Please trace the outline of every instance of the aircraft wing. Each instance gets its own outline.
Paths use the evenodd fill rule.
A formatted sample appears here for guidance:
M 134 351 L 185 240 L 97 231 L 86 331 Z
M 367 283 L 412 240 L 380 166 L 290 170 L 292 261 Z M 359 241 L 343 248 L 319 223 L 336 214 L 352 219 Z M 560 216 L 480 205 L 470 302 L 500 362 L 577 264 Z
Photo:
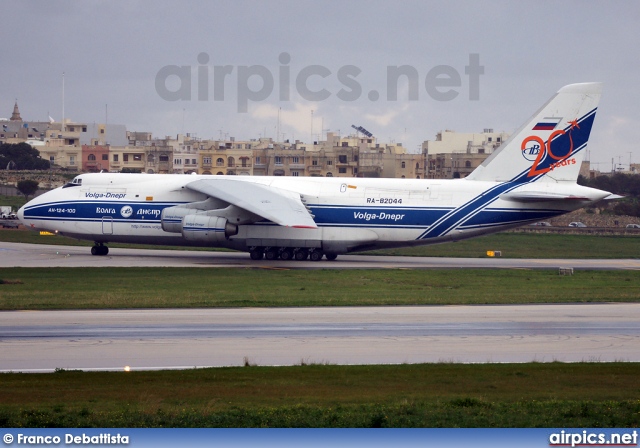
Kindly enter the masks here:
M 205 179 L 192 182 L 185 186 L 189 189 L 200 192 L 229 203 L 283 226 L 299 228 L 318 228 L 312 216 L 303 202 L 299 193 L 279 188 L 247 181 L 215 178 L 210 180 Z

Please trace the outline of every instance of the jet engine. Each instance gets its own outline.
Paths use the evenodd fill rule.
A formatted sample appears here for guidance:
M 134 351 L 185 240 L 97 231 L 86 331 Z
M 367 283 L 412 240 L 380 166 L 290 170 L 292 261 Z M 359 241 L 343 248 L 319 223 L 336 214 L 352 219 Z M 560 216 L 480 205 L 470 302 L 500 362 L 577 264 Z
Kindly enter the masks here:
M 210 242 L 218 242 L 227 240 L 231 236 L 238 234 L 238 227 L 230 222 L 225 218 L 214 216 L 208 216 L 204 214 L 190 214 L 183 218 L 181 224 L 183 238 L 188 241 L 201 242 L 207 243 Z
M 175 233 L 182 233 L 183 220 L 184 216 L 205 213 L 205 211 L 197 209 L 178 206 L 164 208 L 161 215 L 161 226 L 164 231 Z

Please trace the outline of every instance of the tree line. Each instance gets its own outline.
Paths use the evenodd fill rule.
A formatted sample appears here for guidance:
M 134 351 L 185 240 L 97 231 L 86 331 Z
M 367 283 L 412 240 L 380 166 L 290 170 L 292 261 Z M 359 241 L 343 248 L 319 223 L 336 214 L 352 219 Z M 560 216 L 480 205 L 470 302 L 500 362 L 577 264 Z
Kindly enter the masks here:
M 45 170 L 50 168 L 50 162 L 41 158 L 38 150 L 26 143 L 12 144 L 8 144 L 0 144 L 0 170 Z
M 640 217 L 640 174 L 628 174 L 616 173 L 610 176 L 601 176 L 590 179 L 583 176 L 578 176 L 578 184 L 607 191 L 619 195 L 624 196 L 624 198 L 616 201 L 602 201 L 594 206 L 602 209 L 606 213 L 611 213 L 617 215 L 626 215 Z

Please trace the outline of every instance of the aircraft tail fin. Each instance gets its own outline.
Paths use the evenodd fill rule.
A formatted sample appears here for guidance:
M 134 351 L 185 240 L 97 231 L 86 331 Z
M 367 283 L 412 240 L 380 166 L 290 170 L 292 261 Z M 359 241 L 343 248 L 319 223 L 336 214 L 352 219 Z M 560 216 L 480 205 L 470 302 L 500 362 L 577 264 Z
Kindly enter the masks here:
M 536 181 L 550 182 L 567 181 L 575 182 L 578 176 L 602 91 L 602 83 L 582 83 L 568 85 L 562 88 L 520 128 L 465 179 L 474 180 L 525 183 Z

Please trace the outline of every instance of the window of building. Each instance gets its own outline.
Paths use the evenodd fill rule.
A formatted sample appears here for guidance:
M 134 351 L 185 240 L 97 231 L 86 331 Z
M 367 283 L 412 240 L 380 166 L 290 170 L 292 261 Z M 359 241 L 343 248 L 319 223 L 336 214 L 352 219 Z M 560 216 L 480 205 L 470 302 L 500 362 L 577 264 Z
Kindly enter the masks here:
M 333 174 L 330 172 L 329 171 L 326 175 L 326 177 L 333 177 Z
M 94 161 L 96 160 L 96 156 L 93 154 L 89 154 L 88 157 L 88 161 Z
M 118 154 L 114 154 L 113 156 L 113 160 L 114 162 L 118 162 L 119 161 L 119 157 Z
M 402 169 L 406 168 L 406 163 L 407 162 L 403 161 L 401 163 L 401 168 L 404 168 Z
M 69 132 L 75 132 L 75 128 L 72 126 L 68 128 Z
M 344 174 L 346 173 L 346 168 L 341 168 L 343 167 L 339 168 L 339 173 Z
M 224 160 L 221 158 L 217 158 L 216 163 L 217 166 L 224 166 Z
M 313 166 L 317 166 L 318 165 L 318 161 L 316 160 L 312 160 L 312 164 Z
M 292 163 L 297 164 L 299 163 L 299 157 L 293 157 L 292 159 Z
M 203 164 L 206 165 L 211 165 L 212 161 L 212 158 L 210 157 L 203 157 Z
M 339 163 L 347 163 L 347 156 L 345 155 L 339 155 Z
M 165 162 L 165 163 L 169 161 L 169 156 L 165 154 L 166 155 L 160 155 L 159 158 L 159 162 Z
M 85 132 L 86 134 L 87 130 L 87 127 L 86 126 L 82 128 L 82 132 Z
M 488 142 L 492 142 L 492 137 L 488 137 Z
M 292 171 L 291 175 L 296 177 L 299 176 L 299 172 L 297 171 Z
M 278 165 L 282 165 L 282 157 L 280 156 L 275 156 L 275 164 Z
M 327 166 L 331 166 L 332 165 L 332 161 L 330 160 L 327 161 Z
M 108 161 L 108 154 L 102 154 L 101 159 L 101 160 L 106 161 Z
M 182 163 L 182 159 L 174 159 L 174 165 L 181 165 Z
M 140 154 L 134 154 L 133 156 L 133 160 L 136 161 L 141 161 L 142 159 L 142 155 Z
M 257 164 L 261 164 L 261 157 L 259 156 L 258 155 L 255 159 L 255 163 Z
M 75 165 L 76 161 L 75 163 L 75 157 L 74 155 L 70 155 L 69 158 L 69 164 L 71 165 Z
M 465 166 L 466 168 L 470 168 L 471 166 L 471 162 L 469 161 L 465 161 Z
M 501 137 L 497 137 L 496 140 L 497 142 L 501 142 Z
M 123 160 L 124 162 L 128 162 L 129 158 L 129 154 L 124 154 L 123 156 Z
M 344 147 L 348 147 L 348 142 L 342 142 L 341 146 Z
M 103 128 L 100 129 L 100 134 L 104 134 L 105 133 L 105 129 Z

